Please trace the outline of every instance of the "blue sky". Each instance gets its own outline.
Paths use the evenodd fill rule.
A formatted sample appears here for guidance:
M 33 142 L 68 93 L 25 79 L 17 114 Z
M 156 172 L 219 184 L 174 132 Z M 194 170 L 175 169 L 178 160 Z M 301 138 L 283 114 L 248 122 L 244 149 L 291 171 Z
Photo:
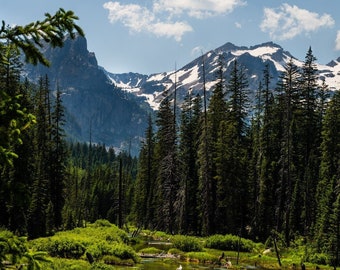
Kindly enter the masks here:
M 133 72 L 149 74 L 173 70 L 175 66 L 179 68 L 193 60 L 201 54 L 229 42 L 239 46 L 251 46 L 270 41 L 277 43 L 296 57 L 303 60 L 310 45 L 319 63 L 325 64 L 340 56 L 340 0 L 297 0 L 293 1 L 267 0 L 125 0 L 119 1 L 97 0 L 0 0 L 0 19 L 9 24 L 26 24 L 30 22 L 43 19 L 46 12 L 53 13 L 61 7 L 67 10 L 73 10 L 79 18 L 78 24 L 82 27 L 86 35 L 89 51 L 95 52 L 99 64 L 114 73 Z

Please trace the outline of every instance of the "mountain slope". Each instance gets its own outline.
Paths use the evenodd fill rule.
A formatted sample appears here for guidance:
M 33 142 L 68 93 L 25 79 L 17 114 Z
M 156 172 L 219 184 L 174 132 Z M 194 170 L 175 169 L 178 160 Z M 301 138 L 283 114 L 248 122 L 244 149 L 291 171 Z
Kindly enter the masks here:
M 69 137 L 82 141 L 91 141 L 127 150 L 132 150 L 136 154 L 138 154 L 140 138 L 143 136 L 147 121 L 147 108 L 142 108 L 135 96 L 122 91 L 110 82 L 105 72 L 98 65 L 94 53 L 88 52 L 86 39 L 82 37 L 78 37 L 74 40 L 66 39 L 63 48 L 54 48 L 48 47 L 44 48 L 44 55 L 51 62 L 51 66 L 48 68 L 41 65 L 36 66 L 26 65 L 25 72 L 30 80 L 37 82 L 40 76 L 48 75 L 50 82 L 50 90 L 56 90 L 58 86 L 62 93 L 63 105 L 65 106 L 67 115 L 67 124 L 65 128 Z
M 145 98 L 152 108 L 157 109 L 162 98 L 162 92 L 168 88 L 170 92 L 174 90 L 175 81 L 176 83 L 179 103 L 190 88 L 193 92 L 202 94 L 203 84 L 203 62 L 204 60 L 206 88 L 209 92 L 216 83 L 216 72 L 218 68 L 219 59 L 223 59 L 225 70 L 225 79 L 229 78 L 233 62 L 237 60 L 240 65 L 244 67 L 248 79 L 250 92 L 250 99 L 254 98 L 255 92 L 262 78 L 264 67 L 268 64 L 271 77 L 271 88 L 275 87 L 279 78 L 280 72 L 284 71 L 284 66 L 291 58 L 297 66 L 301 67 L 304 62 L 297 59 L 278 45 L 272 42 L 269 42 L 258 45 L 249 47 L 239 47 L 231 43 L 227 43 L 219 48 L 212 50 L 200 57 L 194 60 L 177 71 L 173 71 L 155 74 L 148 76 L 134 73 L 124 74 L 115 74 L 107 73 L 112 82 L 126 91 Z M 317 64 L 320 79 L 325 78 L 326 82 L 329 86 L 331 90 L 337 89 L 340 81 L 340 58 L 327 65 L 323 65 Z
M 250 92 L 250 100 L 255 100 L 254 96 L 262 77 L 264 66 L 268 64 L 271 77 L 271 86 L 273 90 L 279 78 L 280 72 L 284 70 L 284 65 L 291 59 L 299 66 L 303 66 L 303 61 L 298 60 L 280 46 L 271 42 L 249 47 L 241 47 L 228 43 L 199 57 L 176 71 L 172 71 L 148 75 L 135 73 L 113 74 L 98 65 L 95 55 L 87 50 L 86 38 L 78 37 L 74 40 L 66 39 L 63 48 L 44 47 L 44 53 L 53 65 L 49 68 L 40 65 L 36 67 L 25 65 L 25 73 L 31 80 L 37 82 L 40 76 L 47 74 L 50 80 L 52 90 L 59 88 L 63 93 L 63 103 L 66 108 L 67 118 L 66 130 L 69 137 L 82 141 L 92 141 L 127 150 L 131 148 L 133 154 L 138 154 L 140 141 L 144 134 L 147 123 L 147 116 L 152 110 L 157 110 L 162 99 L 164 90 L 174 91 L 176 84 L 177 92 L 177 100 L 180 105 L 189 89 L 194 93 L 203 94 L 203 65 L 207 92 L 208 99 L 212 88 L 216 83 L 216 72 L 219 67 L 219 60 L 223 59 L 225 70 L 224 76 L 228 81 L 233 63 L 236 59 L 240 65 L 244 67 L 248 79 Z M 320 79 L 324 78 L 332 91 L 338 88 L 340 77 L 340 57 L 326 65 L 317 65 Z

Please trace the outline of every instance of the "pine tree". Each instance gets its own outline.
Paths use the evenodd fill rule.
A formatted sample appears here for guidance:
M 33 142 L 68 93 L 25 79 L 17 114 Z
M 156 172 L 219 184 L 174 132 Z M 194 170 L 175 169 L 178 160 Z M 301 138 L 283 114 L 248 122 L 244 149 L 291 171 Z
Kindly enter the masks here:
M 223 199 L 223 192 L 230 204 L 223 204 L 227 209 L 227 214 L 225 218 L 229 219 L 227 232 L 235 234 L 242 234 L 246 224 L 249 224 L 247 209 L 249 196 L 248 194 L 249 190 L 248 166 L 246 166 L 248 159 L 248 140 L 247 136 L 248 132 L 247 118 L 248 100 L 248 85 L 245 70 L 239 66 L 235 59 L 227 86 L 227 91 L 229 98 L 227 105 L 227 113 L 225 123 L 221 122 L 219 129 L 219 135 L 217 141 L 221 143 L 218 148 L 217 165 L 219 168 L 219 173 L 216 174 L 217 177 L 222 176 L 224 182 L 219 190 L 224 189 L 220 195 L 219 201 Z M 217 224 L 221 224 L 223 219 L 219 219 Z M 220 164 L 223 159 L 226 160 Z
M 340 96 L 339 92 L 335 92 L 330 102 L 324 118 L 322 130 L 321 156 L 320 175 L 320 180 L 317 186 L 317 191 L 316 196 L 317 206 L 315 232 L 314 233 L 317 243 L 318 251 L 328 253 L 337 249 L 337 256 L 339 256 L 339 242 L 338 244 L 339 234 L 339 179 L 340 177 L 339 172 L 340 151 L 339 147 L 340 117 Z
M 54 220 L 54 224 L 55 228 L 60 228 L 63 222 L 62 219 L 62 211 L 64 203 L 64 196 L 63 192 L 64 188 L 64 183 L 66 176 L 66 171 L 67 153 L 65 139 L 65 133 L 63 127 L 65 122 L 64 115 L 64 109 L 62 104 L 61 93 L 59 86 L 56 92 L 56 98 L 51 118 L 52 123 L 51 124 L 51 154 L 50 175 L 49 179 L 50 185 L 50 198 L 53 207 L 54 215 L 53 213 Z
M 203 96 L 203 112 L 200 136 L 199 140 L 198 155 L 198 161 L 199 191 L 199 195 L 201 198 L 201 202 L 199 205 L 200 230 L 202 235 L 209 235 L 213 230 L 211 224 L 212 220 L 211 213 L 214 209 L 211 209 L 211 205 L 210 200 L 212 200 L 210 192 L 211 191 L 212 175 L 212 158 L 211 154 L 212 146 L 212 141 L 210 135 L 208 131 L 207 102 L 206 86 L 205 69 L 205 64 L 204 57 L 202 54 L 202 62 Z
M 276 139 L 280 137 L 280 110 L 275 110 L 275 102 L 272 89 L 270 89 L 270 79 L 269 66 L 266 64 L 263 73 L 263 83 L 260 84 L 257 96 L 258 103 L 257 103 L 255 119 L 253 120 L 251 128 L 252 154 L 252 163 L 251 186 L 253 187 L 252 204 L 249 205 L 250 211 L 254 213 L 253 219 L 251 223 L 252 233 L 263 241 L 267 239 L 271 231 L 275 226 L 275 199 L 277 172 L 277 166 L 278 154 L 280 142 Z
M 155 141 L 152 123 L 151 115 L 149 115 L 148 127 L 145 133 L 145 140 L 142 145 L 139 157 L 138 172 L 136 180 L 135 196 L 134 203 L 134 209 L 133 209 L 136 222 L 138 227 L 147 228 L 151 226 L 155 218 L 156 212 L 155 214 L 154 200 L 155 192 L 154 188 L 155 184 L 156 167 L 154 161 Z
M 214 161 L 216 164 L 216 174 L 215 179 L 217 183 L 217 204 L 216 213 L 217 233 L 224 234 L 228 233 L 236 235 L 240 233 L 246 223 L 247 214 L 245 207 L 247 204 L 247 200 L 245 195 L 248 189 L 247 182 L 245 162 L 244 158 L 246 154 L 244 147 L 238 139 L 236 135 L 237 133 L 236 126 L 229 123 L 229 122 L 225 120 L 220 123 L 219 132 L 215 149 L 216 152 Z
M 290 222 L 291 220 L 293 188 L 297 182 L 296 161 L 296 147 L 293 147 L 296 143 L 294 135 L 296 134 L 297 124 L 296 114 L 297 110 L 297 104 L 299 100 L 299 77 L 300 75 L 297 67 L 292 59 L 285 65 L 285 69 L 280 79 L 281 79 L 279 87 L 279 105 L 282 112 L 282 125 L 283 129 L 281 147 L 281 151 L 279 160 L 280 174 L 279 183 L 276 196 L 278 200 L 277 202 L 276 217 L 277 221 L 276 228 L 277 231 L 284 231 L 285 239 L 286 242 L 289 246 L 290 240 L 291 226 Z M 295 195 L 297 196 L 297 190 L 295 190 Z
M 181 234 L 197 234 L 198 232 L 198 193 L 198 170 L 197 161 L 198 143 L 200 135 L 200 126 L 202 106 L 201 97 L 198 95 L 194 97 L 192 95 L 192 91 L 189 91 L 185 98 L 182 108 L 181 115 L 180 140 L 179 153 L 181 175 L 179 208 L 179 221 Z
M 11 101 L 6 104 L 6 114 L 1 116 L 0 125 L 0 140 L 6 139 L 9 143 L 7 148 L 16 153 L 16 158 L 8 162 L 1 163 L 0 168 L 1 173 L 0 178 L 0 204 L 4 206 L 0 209 L 1 220 L 1 224 L 6 227 L 21 234 L 26 233 L 27 217 L 27 205 L 29 205 L 30 194 L 29 189 L 31 185 L 32 175 L 33 174 L 31 166 L 32 158 L 32 150 L 31 145 L 32 135 L 29 130 L 21 129 L 14 137 L 9 130 L 5 127 L 12 126 L 15 131 L 17 126 L 22 126 L 21 115 L 32 111 L 32 103 L 30 94 L 31 88 L 26 80 L 25 84 L 20 84 L 20 74 L 22 65 L 20 61 L 19 52 L 9 45 L 4 51 L 3 57 L 6 57 L 6 63 L 0 63 L 0 87 Z M 19 139 L 11 145 L 13 137 Z
M 299 179 L 296 183 L 294 188 L 297 193 L 295 198 L 292 202 L 296 213 L 292 213 L 291 230 L 306 234 L 309 230 L 314 222 L 313 218 L 315 214 L 315 200 L 310 198 L 315 198 L 318 175 L 319 175 L 319 155 L 318 147 L 320 143 L 321 130 L 318 124 L 319 120 L 317 99 L 319 95 L 318 91 L 319 87 L 317 82 L 318 78 L 318 71 L 315 63 L 316 59 L 313 54 L 310 47 L 305 58 L 304 64 L 302 68 L 300 82 L 301 94 L 298 106 L 299 111 L 297 115 L 298 127 L 295 137 L 299 138 L 296 146 L 299 158 L 297 169 Z
M 36 110 L 37 122 L 35 134 L 35 155 L 36 159 L 35 164 L 35 169 L 36 173 L 32 189 L 32 199 L 29 210 L 28 229 L 29 237 L 34 238 L 46 235 L 47 232 L 45 223 L 54 224 L 54 220 L 47 220 L 46 211 L 47 206 L 50 202 L 50 192 L 49 177 L 51 176 L 50 172 L 51 154 L 51 130 L 50 121 L 49 86 L 48 78 L 46 76 L 45 79 L 40 78 L 37 99 L 38 104 Z
M 27 61 L 34 64 L 41 63 L 45 65 L 50 64 L 39 50 L 43 45 L 42 41 L 49 43 L 53 46 L 62 46 L 64 41 L 64 37 L 66 33 L 70 34 L 71 38 L 75 38 L 75 32 L 83 36 L 84 34 L 81 28 L 74 22 L 79 18 L 71 11 L 67 11 L 60 9 L 52 16 L 47 12 L 43 21 L 37 21 L 24 26 L 17 25 L 12 27 L 8 27 L 3 20 L 0 30 L 0 64 L 6 64 L 6 53 L 13 49 L 17 51 L 22 50 Z M 2 133 L 0 137 L 0 161 L 6 163 L 11 163 L 13 159 L 17 157 L 16 153 L 11 150 L 13 146 L 21 143 L 20 132 L 26 129 L 34 122 L 34 117 L 32 114 L 25 112 L 20 109 L 20 101 L 18 96 L 13 97 L 4 89 L 0 87 L 0 95 L 1 99 L 0 106 L 0 113 L 7 119 L 12 111 L 7 109 L 11 107 L 15 108 L 17 115 L 13 116 L 8 123 L 0 122 L 0 132 Z
M 203 115 L 204 122 L 203 122 L 199 148 L 198 151 L 199 173 L 199 191 L 202 198 L 200 207 L 202 227 L 202 235 L 209 235 L 215 233 L 216 229 L 215 214 L 217 204 L 216 189 L 217 187 L 214 178 L 216 175 L 216 167 L 214 161 L 216 152 L 215 149 L 218 136 L 218 132 L 221 121 L 225 120 L 227 107 L 226 105 L 224 87 L 224 75 L 222 58 L 219 61 L 219 67 L 217 73 L 217 83 L 213 90 L 213 91 L 206 114 Z
M 9 228 L 11 231 L 15 231 L 23 234 L 27 234 L 27 217 L 31 194 L 30 190 L 34 179 L 34 168 L 33 170 L 34 156 L 31 154 L 35 151 L 32 144 L 34 134 L 31 129 L 23 131 L 21 138 L 23 143 L 15 147 L 15 151 L 19 157 L 13 160 L 13 166 L 8 167 L 12 171 L 14 177 L 10 194 L 11 194 L 13 200 L 11 204 L 12 205 L 10 213 Z M 22 96 L 21 101 L 21 105 L 29 111 L 33 111 L 33 107 L 31 95 L 32 87 L 26 80 L 25 84 L 20 87 L 20 92 Z
M 233 63 L 232 72 L 231 70 L 230 78 L 227 85 L 227 92 L 230 97 L 228 103 L 228 119 L 233 122 L 236 126 L 237 134 L 238 138 L 240 139 L 246 135 L 247 129 L 246 117 L 247 113 L 247 109 L 249 105 L 248 102 L 248 84 L 244 68 L 239 66 L 239 65 L 236 59 Z
M 177 230 L 175 208 L 176 202 L 178 198 L 179 178 L 177 168 L 178 167 L 177 162 L 176 129 L 174 125 L 174 114 L 171 109 L 170 96 L 165 93 L 165 97 L 162 101 L 158 113 L 156 122 L 158 129 L 156 140 L 157 138 L 156 149 L 156 156 L 159 167 L 157 175 L 157 181 L 156 186 L 157 194 L 156 199 L 157 197 L 157 225 L 159 229 L 172 233 Z

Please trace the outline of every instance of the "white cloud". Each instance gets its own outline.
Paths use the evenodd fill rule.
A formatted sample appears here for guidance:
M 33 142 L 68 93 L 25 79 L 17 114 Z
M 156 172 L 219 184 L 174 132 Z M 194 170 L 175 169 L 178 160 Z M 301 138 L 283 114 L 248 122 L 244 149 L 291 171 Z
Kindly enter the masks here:
M 213 16 L 232 12 L 237 6 L 245 5 L 247 3 L 242 0 L 199 0 L 201 1 L 195 0 L 154 0 L 154 10 L 157 12 L 167 12 L 171 15 L 179 15 L 184 13 L 192 17 L 198 18 L 200 19 Z
M 193 57 L 197 57 L 203 54 L 204 48 L 201 46 L 198 46 L 194 47 L 191 51 L 191 56 Z
M 133 4 L 122 5 L 118 2 L 108 2 L 103 5 L 104 8 L 109 10 L 109 14 L 108 17 L 111 23 L 120 22 L 125 26 L 132 32 L 143 32 L 143 31 L 152 33 L 158 36 L 163 36 L 173 38 L 177 41 L 181 40 L 183 35 L 187 32 L 193 31 L 192 27 L 185 22 L 173 22 L 169 21 L 163 22 L 158 19 L 153 11 L 151 11 L 146 8 L 139 5 Z
M 241 23 L 237 22 L 235 22 L 235 27 L 241 29 L 239 28 L 243 28 L 242 27 Z
M 139 32 L 143 30 L 144 28 L 149 26 L 155 19 L 153 14 L 147 9 L 135 4 L 122 5 L 118 2 L 108 2 L 103 5 L 105 9 L 109 9 L 109 15 L 108 17 L 111 23 L 114 23 L 118 21 L 122 22 L 123 24 L 131 30 Z
M 149 32 L 158 36 L 163 37 L 173 38 L 177 41 L 180 41 L 185 33 L 193 31 L 193 27 L 184 21 L 176 20 L 173 18 L 179 18 L 183 15 L 200 19 L 232 12 L 237 6 L 244 5 L 247 3 L 243 0 L 164 0 L 153 0 L 153 5 L 151 9 L 142 6 L 137 4 L 122 4 L 112 1 L 104 3 L 103 7 L 109 11 L 108 17 L 111 23 L 120 22 L 132 32 Z
M 173 37 L 177 42 L 181 41 L 183 34 L 187 32 L 193 31 L 192 27 L 184 22 L 176 22 L 172 23 L 160 22 L 156 22 L 158 23 L 151 24 L 149 25 L 148 30 L 158 36 Z
M 334 19 L 328 14 L 319 15 L 318 13 L 312 12 L 305 9 L 298 8 L 296 5 L 291 6 L 287 3 L 283 3 L 278 9 L 264 8 L 264 19 L 261 24 L 260 27 L 263 32 L 268 32 L 273 39 L 284 40 L 291 39 L 300 34 L 304 33 L 306 34 L 317 30 L 323 27 L 330 27 L 334 25 Z
M 335 43 L 336 43 L 335 48 L 336 50 L 340 50 L 340 29 L 338 32 L 337 30 L 337 35 Z

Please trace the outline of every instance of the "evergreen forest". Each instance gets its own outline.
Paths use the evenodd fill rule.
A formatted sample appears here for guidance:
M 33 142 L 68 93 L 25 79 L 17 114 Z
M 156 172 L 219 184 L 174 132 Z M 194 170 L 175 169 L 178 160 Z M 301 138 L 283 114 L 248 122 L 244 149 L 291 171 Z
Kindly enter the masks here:
M 48 64 L 37 48 L 42 40 L 61 47 L 64 34 L 84 33 L 74 22 L 77 18 L 73 13 L 61 10 L 55 16 L 47 15 L 46 19 L 23 27 L 2 25 L 0 35 L 0 225 L 19 235 L 26 235 L 31 239 L 54 234 L 58 231 L 86 226 L 87 222 L 105 219 L 121 228 L 131 224 L 141 229 L 157 230 L 172 234 L 207 236 L 218 234 L 231 234 L 262 242 L 275 235 L 280 235 L 288 247 L 294 239 L 300 237 L 317 252 L 327 254 L 335 266 L 340 264 L 340 91 L 330 92 L 325 83 L 320 83 L 312 49 L 308 48 L 303 67 L 297 67 L 292 60 L 287 63 L 275 88 L 271 87 L 271 76 L 268 66 L 264 65 L 263 74 L 257 89 L 249 89 L 244 68 L 235 60 L 230 77 L 224 77 L 224 63 L 222 58 L 216 73 L 217 82 L 208 101 L 204 82 L 201 96 L 189 92 L 180 106 L 176 103 L 176 92 L 166 92 L 155 117 L 150 115 L 148 126 L 138 157 L 133 157 L 127 152 L 121 152 L 96 142 L 82 142 L 68 141 L 64 130 L 65 118 L 61 89 L 51 89 L 48 77 L 42 74 L 38 84 L 32 84 L 22 76 L 23 54 L 28 62 Z M 250 91 L 256 91 L 256 100 L 250 100 Z

